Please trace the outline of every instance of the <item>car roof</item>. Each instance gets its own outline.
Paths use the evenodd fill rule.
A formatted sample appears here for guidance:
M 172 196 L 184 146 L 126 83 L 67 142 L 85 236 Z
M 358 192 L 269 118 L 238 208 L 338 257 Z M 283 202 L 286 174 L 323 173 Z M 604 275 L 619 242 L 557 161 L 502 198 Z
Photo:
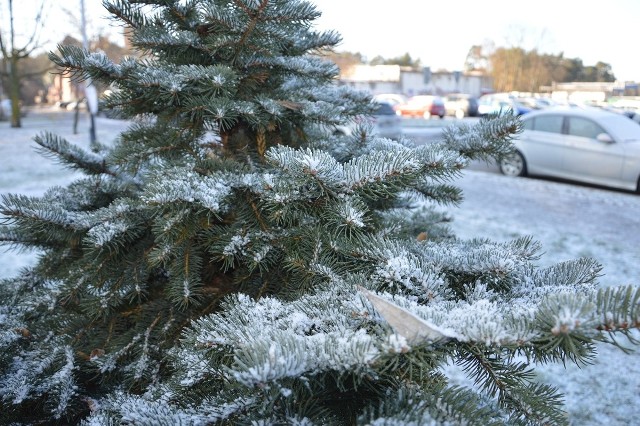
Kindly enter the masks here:
M 532 118 L 553 115 L 588 118 L 593 120 L 603 127 L 605 131 L 611 135 L 615 140 L 624 142 L 629 141 L 640 141 L 640 126 L 635 122 L 624 115 L 608 111 L 595 107 L 579 107 L 559 106 L 526 113 L 521 119 L 528 120 Z
M 522 119 L 526 118 L 552 114 L 555 115 L 559 114 L 564 115 L 569 115 L 595 119 L 608 117 L 617 115 L 616 113 L 595 107 L 587 107 L 555 106 L 527 113 Z
M 424 100 L 441 99 L 441 97 L 437 95 L 415 95 L 411 97 L 408 99 L 419 100 Z

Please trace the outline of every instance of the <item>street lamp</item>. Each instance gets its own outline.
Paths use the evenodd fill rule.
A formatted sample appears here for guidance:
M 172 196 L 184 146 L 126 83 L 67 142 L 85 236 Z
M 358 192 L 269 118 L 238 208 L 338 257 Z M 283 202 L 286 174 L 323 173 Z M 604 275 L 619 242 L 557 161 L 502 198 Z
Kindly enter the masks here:
M 95 116 L 98 111 L 98 97 L 96 89 L 89 77 L 85 82 L 85 95 L 90 116 L 90 141 L 93 145 L 96 141 Z M 81 16 L 81 27 L 83 46 L 87 51 L 89 49 L 89 45 L 86 30 L 86 24 L 85 5 L 84 0 L 80 0 Z

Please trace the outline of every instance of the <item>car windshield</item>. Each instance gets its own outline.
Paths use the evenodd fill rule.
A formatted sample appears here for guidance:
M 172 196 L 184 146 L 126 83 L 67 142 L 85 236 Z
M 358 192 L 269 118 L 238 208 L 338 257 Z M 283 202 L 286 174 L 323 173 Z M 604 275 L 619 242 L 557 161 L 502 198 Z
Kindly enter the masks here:
M 378 105 L 375 112 L 375 115 L 396 115 L 395 111 L 391 105 L 387 103 L 378 103 Z
M 629 142 L 640 141 L 640 125 L 627 117 L 622 115 L 613 114 L 602 119 L 601 122 L 606 129 L 615 140 L 621 142 Z

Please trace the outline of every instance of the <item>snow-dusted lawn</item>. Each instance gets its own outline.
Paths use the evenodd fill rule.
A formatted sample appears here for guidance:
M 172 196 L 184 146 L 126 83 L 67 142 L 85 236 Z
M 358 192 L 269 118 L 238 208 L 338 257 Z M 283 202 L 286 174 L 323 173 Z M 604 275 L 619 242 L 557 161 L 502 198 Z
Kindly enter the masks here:
M 530 235 L 542 243 L 544 253 L 540 260 L 541 266 L 589 255 L 604 264 L 603 275 L 600 281 L 603 286 L 640 284 L 640 196 L 626 193 L 534 179 L 514 179 L 495 174 L 469 170 L 457 183 L 465 192 L 465 200 L 459 208 L 451 211 L 455 219 L 452 227 L 461 238 L 483 237 L 499 241 Z M 640 425 L 640 356 L 636 353 L 625 355 L 615 348 L 601 344 L 596 364 L 580 369 L 574 366 L 544 366 L 538 369 L 542 379 L 560 388 L 565 394 L 572 425 Z M 25 118 L 21 129 L 11 129 L 8 122 L 0 122 L 0 194 L 13 193 L 40 195 L 50 186 L 63 185 L 73 179 L 74 174 L 36 153 L 31 139 L 39 132 L 51 131 L 89 149 L 88 120 L 86 113 L 82 113 L 77 135 L 72 134 L 73 113 L 51 110 L 33 111 Z M 33 260 L 33 253 L 7 252 L 0 248 L 0 278 L 11 277 Z M 97 117 L 98 140 L 109 143 L 126 127 L 126 123 Z
M 468 171 L 457 184 L 464 190 L 465 200 L 459 209 L 453 212 L 455 219 L 452 227 L 461 238 L 483 237 L 498 241 L 504 241 L 523 236 L 530 235 L 541 242 L 544 253 L 538 263 L 545 265 L 580 257 L 593 257 L 604 266 L 600 280 L 601 286 L 633 285 L 640 286 L 640 195 L 529 178 L 510 178 L 491 173 Z M 572 425 L 579 426 L 595 425 L 620 426 L 640 425 L 640 346 L 636 347 L 634 353 L 627 355 L 610 345 L 598 345 L 599 354 L 593 365 L 579 368 L 574 365 L 548 365 L 537 368 L 542 380 L 561 389 L 565 396 Z
M 82 110 L 79 116 L 77 134 L 73 134 L 74 113 L 69 111 L 47 108 L 30 111 L 22 122 L 22 128 L 12 129 L 7 121 L 0 122 L 0 194 L 13 193 L 37 196 L 43 194 L 46 189 L 58 185 L 65 185 L 73 180 L 78 174 L 62 167 L 50 159 L 43 157 L 35 151 L 37 144 L 33 141 L 33 137 L 43 132 L 52 132 L 88 150 L 90 149 L 89 136 L 90 121 L 87 113 Z M 7 251 L 4 247 L 0 247 L 0 279 L 13 276 L 23 267 L 31 262 L 33 257 L 30 253 Z M 101 142 L 111 142 L 128 125 L 124 122 L 97 117 L 96 121 L 97 139 Z

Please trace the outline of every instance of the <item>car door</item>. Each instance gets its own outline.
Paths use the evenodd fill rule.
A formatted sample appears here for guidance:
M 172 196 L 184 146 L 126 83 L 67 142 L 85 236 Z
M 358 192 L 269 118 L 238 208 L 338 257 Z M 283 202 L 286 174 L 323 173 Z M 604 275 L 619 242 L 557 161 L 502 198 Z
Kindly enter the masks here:
M 561 171 L 562 165 L 562 159 L 565 148 L 564 144 L 563 125 L 564 116 L 558 114 L 547 114 L 523 119 L 523 126 L 524 130 L 518 139 L 517 148 L 521 150 L 526 160 L 529 174 L 545 174 L 556 175 Z
M 604 142 L 597 139 L 599 134 L 607 133 L 600 125 L 590 118 L 583 117 L 567 116 L 566 139 L 568 148 L 564 157 L 564 162 L 563 166 L 570 178 L 596 183 L 607 184 L 613 181 L 620 181 L 624 159 L 624 148 L 620 142 Z

